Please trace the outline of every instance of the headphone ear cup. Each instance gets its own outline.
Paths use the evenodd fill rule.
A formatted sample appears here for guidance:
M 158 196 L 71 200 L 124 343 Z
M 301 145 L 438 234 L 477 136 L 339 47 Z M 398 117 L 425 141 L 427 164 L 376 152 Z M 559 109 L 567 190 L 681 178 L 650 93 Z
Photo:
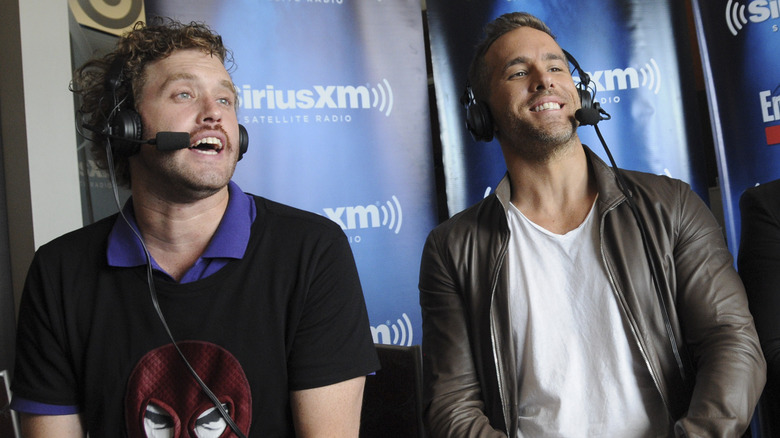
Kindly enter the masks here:
M 593 97 L 589 91 L 581 86 L 578 86 L 578 93 L 580 98 L 581 104 L 581 109 L 589 109 L 593 108 Z
M 594 95 L 589 91 L 590 79 L 589 75 L 581 69 L 576 59 L 567 51 L 563 50 L 563 52 L 569 63 L 573 65 L 575 70 L 579 73 L 579 77 L 580 81 L 577 87 L 582 109 L 590 109 L 594 108 Z
M 248 133 L 246 129 L 243 125 L 239 124 L 239 155 L 238 160 L 241 160 L 248 149 L 248 144 L 249 140 L 248 137 Z
M 481 141 L 488 142 L 492 140 L 494 135 L 493 128 L 492 117 L 488 108 L 485 104 L 477 101 L 473 101 L 466 106 L 466 124 L 468 129 L 475 141 Z
M 117 154 L 129 156 L 138 151 L 139 147 L 139 142 L 142 137 L 142 125 L 140 116 L 135 110 L 123 110 L 117 112 L 109 122 L 109 133 L 114 139 L 111 144 L 112 150 Z

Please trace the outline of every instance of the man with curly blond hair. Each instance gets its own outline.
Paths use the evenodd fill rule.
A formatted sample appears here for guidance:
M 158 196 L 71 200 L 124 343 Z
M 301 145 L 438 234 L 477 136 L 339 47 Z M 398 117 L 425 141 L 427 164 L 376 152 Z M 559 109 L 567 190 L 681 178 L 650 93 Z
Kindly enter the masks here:
M 360 283 L 348 241 L 339 226 L 326 218 L 245 193 L 231 180 L 237 163 L 248 148 L 247 132 L 237 123 L 237 91 L 225 65 L 233 60 L 219 36 L 202 23 L 183 24 L 170 20 L 148 25 L 141 23 L 119 40 L 115 50 L 103 58 L 92 60 L 77 70 L 70 88 L 81 98 L 80 124 L 91 133 L 96 157 L 132 194 L 120 213 L 63 236 L 39 248 L 28 273 L 20 310 L 12 408 L 21 413 L 24 437 L 252 436 L 358 436 L 364 377 L 378 368 Z

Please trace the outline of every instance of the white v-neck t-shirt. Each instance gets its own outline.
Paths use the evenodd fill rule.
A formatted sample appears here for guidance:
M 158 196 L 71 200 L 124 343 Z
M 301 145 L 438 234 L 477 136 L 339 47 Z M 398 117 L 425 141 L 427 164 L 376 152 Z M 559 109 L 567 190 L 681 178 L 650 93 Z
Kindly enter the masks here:
M 636 347 L 632 346 L 599 252 L 598 218 L 593 207 L 584 222 L 577 228 L 563 235 L 552 233 L 529 220 L 510 201 L 505 204 L 511 235 L 508 253 L 510 304 L 513 338 L 517 346 L 519 397 L 519 436 L 542 437 L 668 437 L 672 425 L 647 369 Z

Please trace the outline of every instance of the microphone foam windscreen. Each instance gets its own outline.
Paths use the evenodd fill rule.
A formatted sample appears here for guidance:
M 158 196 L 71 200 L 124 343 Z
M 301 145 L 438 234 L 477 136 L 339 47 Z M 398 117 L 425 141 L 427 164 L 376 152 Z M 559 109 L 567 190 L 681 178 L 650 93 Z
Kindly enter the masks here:
M 190 137 L 188 132 L 166 132 L 157 132 L 155 145 L 159 151 L 170 151 L 187 148 L 190 146 Z
M 601 120 L 601 116 L 598 110 L 593 108 L 579 108 L 575 113 L 575 118 L 579 121 L 581 125 L 595 125 Z

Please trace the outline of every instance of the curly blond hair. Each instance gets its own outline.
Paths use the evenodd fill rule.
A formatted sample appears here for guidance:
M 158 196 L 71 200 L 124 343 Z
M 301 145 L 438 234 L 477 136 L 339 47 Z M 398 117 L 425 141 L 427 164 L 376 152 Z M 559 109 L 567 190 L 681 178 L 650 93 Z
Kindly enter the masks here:
M 142 89 L 146 81 L 145 68 L 149 63 L 163 59 L 178 50 L 197 49 L 216 57 L 225 65 L 233 66 L 232 52 L 223 45 L 221 36 L 212 31 L 206 24 L 195 22 L 184 24 L 171 19 L 157 18 L 154 23 L 137 22 L 132 30 L 120 37 L 113 51 L 103 57 L 90 60 L 76 70 L 69 88 L 80 98 L 79 114 L 81 122 L 92 127 L 98 127 L 98 132 L 93 134 L 91 151 L 99 167 L 108 170 L 108 159 L 106 149 L 108 138 L 102 128 L 108 126 L 110 119 L 117 111 L 134 110 Z M 113 163 L 118 185 L 130 187 L 129 156 L 112 149 Z M 111 79 L 119 81 L 117 85 L 110 84 Z M 118 74 L 112 79 L 109 74 Z

